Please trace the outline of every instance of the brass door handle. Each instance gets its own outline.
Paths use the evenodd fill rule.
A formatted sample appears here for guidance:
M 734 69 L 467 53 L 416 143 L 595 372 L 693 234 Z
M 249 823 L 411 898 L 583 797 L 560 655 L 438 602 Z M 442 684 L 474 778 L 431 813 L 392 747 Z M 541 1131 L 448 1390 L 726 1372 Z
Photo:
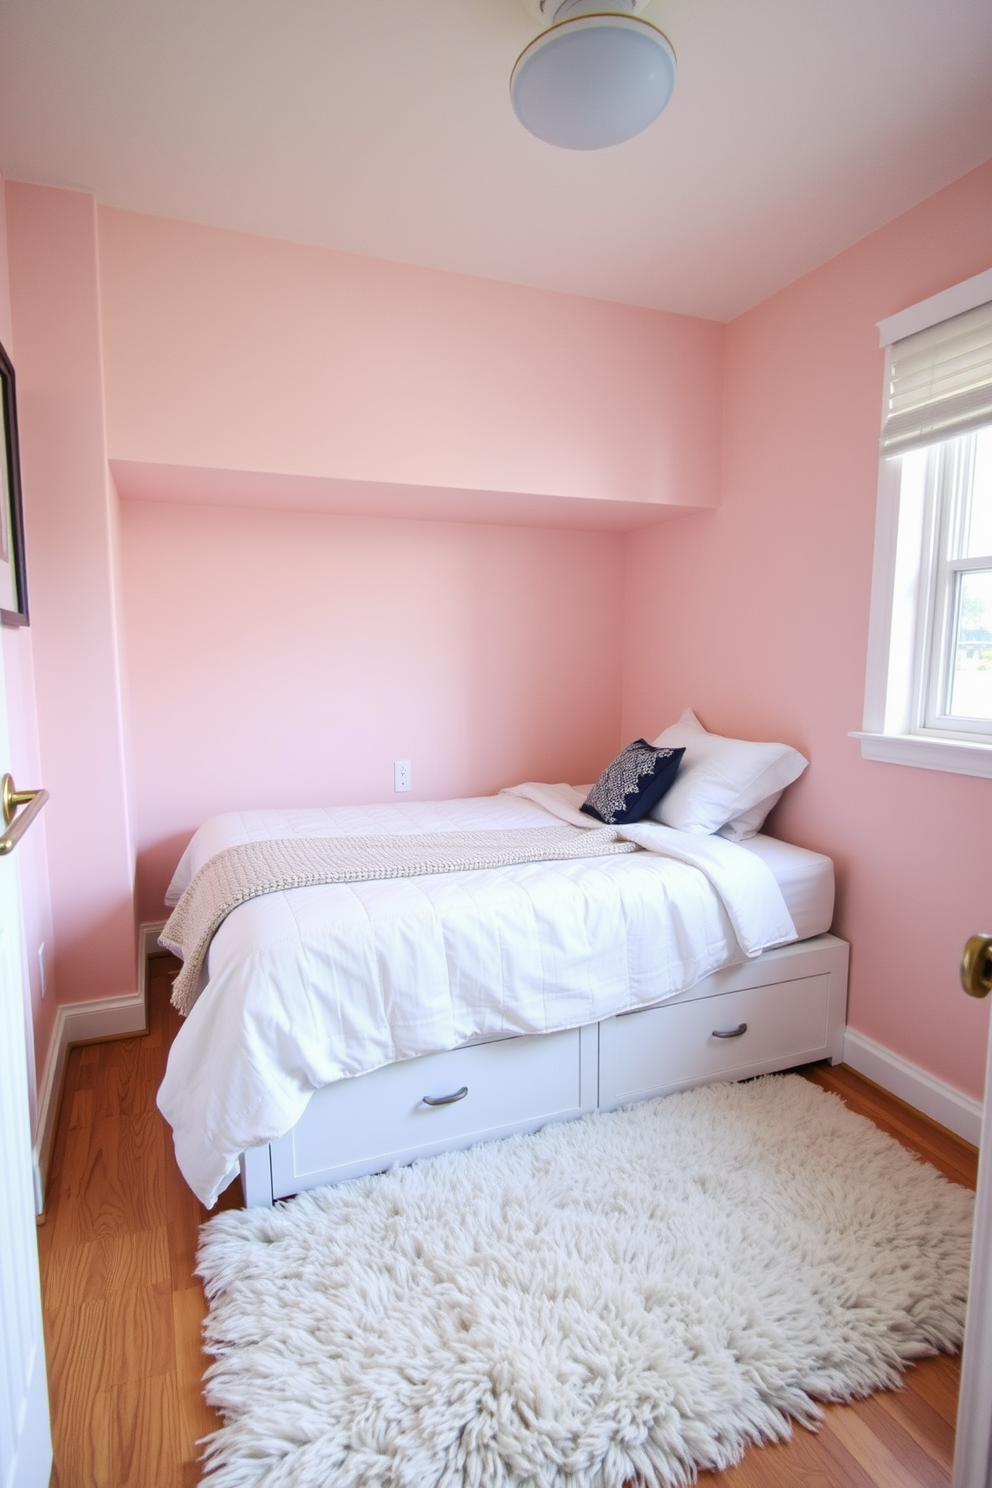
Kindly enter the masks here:
M 0 837 L 0 856 L 10 853 L 49 798 L 48 790 L 18 791 L 15 787 L 11 775 L 7 772 L 0 781 L 0 802 L 5 830 Z M 18 807 L 27 808 L 17 816 Z
M 992 992 L 992 934 L 977 934 L 970 937 L 965 946 L 962 957 L 960 971 L 962 986 L 967 994 L 976 998 L 982 998 Z

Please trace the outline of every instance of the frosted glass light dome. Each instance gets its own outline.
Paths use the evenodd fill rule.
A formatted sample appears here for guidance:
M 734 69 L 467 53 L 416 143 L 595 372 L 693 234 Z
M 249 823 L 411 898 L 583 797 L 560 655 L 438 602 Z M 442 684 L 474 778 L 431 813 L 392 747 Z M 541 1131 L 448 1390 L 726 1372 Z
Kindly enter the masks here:
M 671 97 L 676 77 L 676 57 L 668 38 L 651 24 L 632 15 L 611 13 L 582 14 L 554 25 L 531 42 L 518 59 L 510 78 L 511 103 L 519 120 L 532 134 L 551 144 L 569 149 L 592 150 L 618 144 L 637 135 L 658 117 Z

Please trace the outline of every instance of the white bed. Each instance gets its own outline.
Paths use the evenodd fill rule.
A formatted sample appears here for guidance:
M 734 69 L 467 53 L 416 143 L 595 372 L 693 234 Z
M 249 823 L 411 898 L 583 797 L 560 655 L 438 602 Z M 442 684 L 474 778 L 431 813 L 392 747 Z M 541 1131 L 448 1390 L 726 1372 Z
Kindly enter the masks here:
M 301 1189 L 714 1078 L 736 1078 L 839 1054 L 846 1000 L 847 946 L 830 935 L 834 875 L 828 858 L 761 836 L 739 845 L 647 824 L 626 832 L 650 850 L 629 855 L 279 891 L 243 904 L 226 918 L 211 943 L 205 985 L 173 1046 L 158 1104 L 175 1130 L 177 1157 L 189 1184 L 209 1206 L 239 1160 L 247 1203 L 264 1203 Z M 211 856 L 239 843 L 291 836 L 315 837 L 543 826 L 556 819 L 595 826 L 575 813 L 582 794 L 567 787 L 520 787 L 522 793 L 452 802 L 229 814 L 206 823 L 192 840 L 169 889 L 172 903 Z

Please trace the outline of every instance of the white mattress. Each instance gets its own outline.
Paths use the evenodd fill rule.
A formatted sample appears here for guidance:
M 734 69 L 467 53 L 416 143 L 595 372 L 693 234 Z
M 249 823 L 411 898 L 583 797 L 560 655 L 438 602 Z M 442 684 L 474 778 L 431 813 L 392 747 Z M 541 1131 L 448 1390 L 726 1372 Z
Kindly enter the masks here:
M 775 877 L 796 928 L 796 940 L 803 940 L 828 931 L 834 917 L 835 885 L 833 863 L 829 857 L 764 835 L 759 835 L 737 845 L 761 857 Z
M 230 813 L 213 818 L 198 832 L 180 860 L 166 896 L 166 904 L 174 905 L 197 870 L 215 853 L 242 842 L 284 835 L 314 836 L 351 835 L 373 831 L 408 833 L 488 827 L 492 822 L 492 797 L 444 802 L 408 802 L 366 806 Z M 834 867 L 830 857 L 760 834 L 737 845 L 761 857 L 775 877 L 796 928 L 797 941 L 829 931 L 833 919 L 835 895 Z M 520 801 L 518 810 L 500 823 L 512 826 L 544 824 L 547 818 L 531 805 Z

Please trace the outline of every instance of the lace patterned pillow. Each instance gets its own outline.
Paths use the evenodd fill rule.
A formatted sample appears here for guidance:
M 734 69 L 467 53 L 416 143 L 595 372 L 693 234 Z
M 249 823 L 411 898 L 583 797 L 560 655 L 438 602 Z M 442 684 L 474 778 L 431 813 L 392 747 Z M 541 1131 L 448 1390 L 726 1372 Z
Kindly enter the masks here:
M 674 781 L 685 750 L 681 748 L 656 747 L 639 738 L 626 747 L 602 773 L 580 810 L 605 823 L 613 825 L 631 823 L 642 819 L 658 802 Z

